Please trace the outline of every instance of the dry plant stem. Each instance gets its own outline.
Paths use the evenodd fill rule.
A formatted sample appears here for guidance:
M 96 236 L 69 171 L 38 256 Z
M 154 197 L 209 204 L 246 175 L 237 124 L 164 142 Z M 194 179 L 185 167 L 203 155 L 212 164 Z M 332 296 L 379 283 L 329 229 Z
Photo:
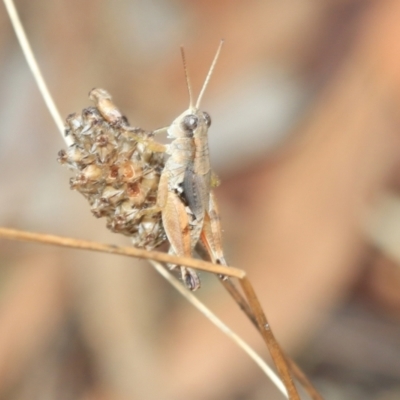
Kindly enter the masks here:
M 208 319 L 248 354 L 276 386 L 287 399 L 288 397 L 287 391 L 283 383 L 273 370 L 269 366 L 249 345 L 227 326 L 210 310 L 201 302 L 196 298 L 192 292 L 187 289 L 174 277 L 160 264 L 157 262 L 150 260 L 150 262 L 156 270 L 160 274 L 181 294 Z
M 323 398 L 309 380 L 307 376 L 294 361 L 285 354 L 283 353 L 284 354 L 290 370 L 292 373 L 297 379 L 306 391 L 313 400 L 323 400 Z
M 311 382 L 309 380 L 306 375 L 296 363 L 280 348 L 280 350 L 285 358 L 291 372 L 294 376 L 300 383 L 309 395 L 313 400 L 323 400 L 322 396 L 318 392 Z M 234 284 L 230 279 L 224 280 L 220 279 L 221 283 L 241 309 L 246 315 L 256 328 L 260 331 L 258 323 L 256 318 L 252 310 L 247 302 L 243 296 Z
M 112 245 L 108 245 L 62 237 L 28 232 L 4 228 L 0 228 L 0 237 L 7 239 L 26 241 L 72 248 L 104 252 L 133 257 L 148 259 L 153 266 L 164 278 L 204 315 L 249 355 L 278 388 L 286 398 L 288 398 L 286 389 L 284 384 L 274 372 L 256 352 L 217 317 L 188 290 L 183 287 L 181 283 L 172 276 L 159 262 L 168 263 L 176 263 L 209 272 L 214 272 L 215 268 L 219 270 L 223 269 L 225 271 L 218 272 L 225 275 L 232 273 L 238 278 L 245 276 L 244 271 L 230 267 L 222 267 L 203 261 L 187 258 L 172 256 L 165 253 L 143 250 L 130 247 L 120 247 Z
M 240 279 L 240 283 L 250 306 L 253 311 L 256 318 L 259 330 L 268 348 L 272 358 L 283 381 L 288 391 L 289 399 L 292 400 L 301 400 L 298 394 L 289 370 L 288 364 L 284 355 L 272 332 L 266 317 L 264 313 L 254 290 L 249 280 L 245 276 Z
M 103 244 L 99 243 L 52 235 L 35 233 L 6 228 L 0 228 L 0 237 L 14 240 L 35 242 L 54 245 L 64 247 L 90 250 L 139 258 L 158 261 L 164 263 L 168 263 L 187 266 L 200 270 L 217 274 L 222 274 L 240 279 L 245 276 L 245 272 L 239 269 L 232 267 L 225 267 L 204 261 L 186 257 L 173 256 L 163 252 L 149 251 L 137 248 Z
M 239 291 L 234 284 L 229 278 L 224 280 L 220 278 L 219 280 L 225 289 L 230 295 L 237 304 L 241 310 L 242 310 L 257 329 L 258 329 L 258 324 L 255 316 L 253 312 L 247 302 Z

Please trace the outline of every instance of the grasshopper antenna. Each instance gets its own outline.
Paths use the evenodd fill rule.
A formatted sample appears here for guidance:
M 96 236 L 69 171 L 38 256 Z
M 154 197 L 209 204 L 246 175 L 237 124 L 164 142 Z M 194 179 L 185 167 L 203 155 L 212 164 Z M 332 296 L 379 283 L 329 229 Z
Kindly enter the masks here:
M 217 51 L 215 55 L 208 73 L 205 80 L 202 88 L 198 97 L 195 108 L 198 109 L 206 88 L 208 84 L 212 74 L 215 68 L 215 66 L 219 57 L 224 40 L 222 39 L 218 47 Z
M 182 59 L 183 63 L 186 80 L 189 96 L 189 102 L 190 100 L 189 108 L 192 109 L 193 109 L 193 97 L 192 90 L 189 78 L 187 67 L 186 59 L 185 55 L 184 48 L 183 46 L 180 47 L 181 51 Z

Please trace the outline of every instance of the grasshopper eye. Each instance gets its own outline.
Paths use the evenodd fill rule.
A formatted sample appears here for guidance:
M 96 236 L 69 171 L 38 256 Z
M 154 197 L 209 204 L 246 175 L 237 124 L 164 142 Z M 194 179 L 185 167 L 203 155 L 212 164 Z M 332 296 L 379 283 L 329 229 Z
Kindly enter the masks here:
M 185 130 L 187 130 L 192 131 L 196 129 L 198 125 L 198 118 L 196 115 L 192 114 L 185 116 L 182 122 L 182 125 Z
M 203 112 L 203 117 L 205 121 L 208 128 L 211 126 L 211 119 L 210 115 L 206 112 Z

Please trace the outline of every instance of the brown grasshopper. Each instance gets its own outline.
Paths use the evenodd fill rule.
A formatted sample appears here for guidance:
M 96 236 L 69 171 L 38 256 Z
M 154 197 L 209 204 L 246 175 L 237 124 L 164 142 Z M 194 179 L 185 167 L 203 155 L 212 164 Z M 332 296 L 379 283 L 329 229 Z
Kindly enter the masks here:
M 225 264 L 222 249 L 219 215 L 212 188 L 218 185 L 218 180 L 211 170 L 209 155 L 208 136 L 208 130 L 211 124 L 211 119 L 208 113 L 199 110 L 200 103 L 218 58 L 223 41 L 221 42 L 195 105 L 194 104 L 183 49 L 182 54 L 190 101 L 189 108 L 176 118 L 169 127 L 163 128 L 169 133 L 167 137 L 173 139 L 166 150 L 169 157 L 161 175 L 158 189 L 157 206 L 161 211 L 163 225 L 170 244 L 170 253 L 181 256 L 191 256 L 195 247 L 200 241 L 206 249 L 213 261 Z M 200 286 L 200 279 L 194 270 L 180 266 L 183 281 L 190 290 L 197 290 Z
M 132 127 L 111 100 L 111 96 L 104 89 L 93 89 L 89 96 L 97 106 L 83 110 L 82 115 L 71 114 L 67 119 L 66 135 L 72 136 L 73 143 L 68 150 L 59 152 L 59 161 L 67 164 L 79 173 L 71 181 L 71 187 L 81 192 L 90 202 L 95 217 L 107 217 L 107 228 L 132 237 L 134 245 L 150 249 L 158 246 L 167 238 L 170 244 L 170 253 L 180 256 L 191 257 L 196 246 L 201 246 L 213 262 L 226 265 L 223 255 L 219 214 L 212 189 L 218 185 L 218 180 L 210 168 L 208 141 L 208 130 L 211 124 L 211 118 L 207 113 L 199 110 L 201 100 L 217 61 L 222 46 L 221 42 L 195 105 L 194 104 L 183 49 L 182 54 L 190 101 L 189 108 L 174 120 L 170 126 L 151 132 Z M 200 280 L 195 270 L 180 266 L 183 281 L 191 291 L 200 288 Z M 167 137 L 174 140 L 168 145 L 160 144 L 153 139 L 159 132 L 167 132 Z

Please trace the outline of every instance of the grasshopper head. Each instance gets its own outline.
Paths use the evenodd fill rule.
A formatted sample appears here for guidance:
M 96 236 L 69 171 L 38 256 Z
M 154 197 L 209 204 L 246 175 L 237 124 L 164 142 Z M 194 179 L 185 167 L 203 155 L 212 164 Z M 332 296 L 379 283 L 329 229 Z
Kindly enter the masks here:
M 177 138 L 190 138 L 199 134 L 204 131 L 207 131 L 211 124 L 211 119 L 208 113 L 198 110 L 190 108 L 177 117 L 172 123 L 168 129 L 168 138 L 176 139 Z

